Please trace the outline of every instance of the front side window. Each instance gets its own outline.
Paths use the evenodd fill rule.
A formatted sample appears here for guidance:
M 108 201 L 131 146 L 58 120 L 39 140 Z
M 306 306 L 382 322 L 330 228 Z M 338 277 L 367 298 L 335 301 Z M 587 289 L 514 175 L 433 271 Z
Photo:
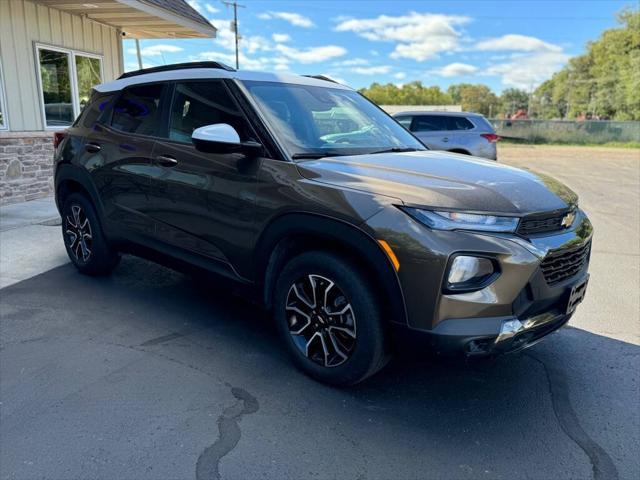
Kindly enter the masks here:
M 447 119 L 447 117 L 438 115 L 433 115 L 431 116 L 420 116 L 416 117 L 413 123 L 412 127 L 412 131 L 418 132 L 439 131 L 444 131 L 449 129 Z
M 154 84 L 152 85 L 143 85 L 126 89 L 114 105 L 112 120 L 112 127 L 122 132 L 151 136 L 157 136 L 157 121 L 158 111 L 163 90 L 163 84 Z
M 203 126 L 220 123 L 230 124 L 237 131 L 242 141 L 250 140 L 251 135 L 247 122 L 228 93 L 223 83 L 219 81 L 195 81 L 176 84 L 170 115 L 169 132 L 170 140 L 186 143 L 191 143 L 191 136 L 194 130 Z
M 414 137 L 392 118 L 355 91 L 346 89 L 272 82 L 252 81 L 243 81 L 246 87 L 270 125 L 291 156 L 300 158 L 311 155 L 354 155 L 370 153 L 392 149 L 409 149 L 422 150 L 426 149 Z
M 411 126 L 412 121 L 412 117 L 410 116 L 402 116 L 400 117 L 395 117 L 396 120 L 405 128 L 409 130 Z
M 37 54 L 45 128 L 65 127 L 70 126 L 90 99 L 91 91 L 94 86 L 102 82 L 102 60 L 94 56 L 69 50 L 37 46 Z

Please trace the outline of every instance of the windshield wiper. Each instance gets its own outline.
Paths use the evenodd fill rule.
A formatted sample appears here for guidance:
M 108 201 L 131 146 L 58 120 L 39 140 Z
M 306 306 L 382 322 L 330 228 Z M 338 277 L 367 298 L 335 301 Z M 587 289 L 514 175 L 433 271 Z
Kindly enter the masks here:
M 292 159 L 296 160 L 299 159 L 319 159 L 327 157 L 335 156 L 339 156 L 339 154 L 333 153 L 324 153 L 314 152 L 311 152 L 307 153 L 296 153 L 292 155 Z
M 412 147 L 394 147 L 386 149 L 367 153 L 370 154 L 391 153 L 411 152 L 414 151 L 421 151 L 420 149 Z

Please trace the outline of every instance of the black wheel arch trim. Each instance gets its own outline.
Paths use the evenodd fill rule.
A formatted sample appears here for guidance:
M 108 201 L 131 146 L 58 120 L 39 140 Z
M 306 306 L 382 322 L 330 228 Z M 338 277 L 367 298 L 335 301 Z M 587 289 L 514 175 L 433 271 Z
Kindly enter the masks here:
M 88 193 L 100 219 L 103 218 L 104 209 L 97 190 L 88 172 L 83 168 L 70 164 L 59 164 L 56 169 L 54 184 L 55 188 L 55 199 L 58 210 L 60 213 L 63 206 L 59 201 L 60 188 L 65 182 L 70 181 L 78 184 Z
M 278 272 L 283 267 L 291 246 L 287 241 L 297 235 L 311 236 L 320 241 L 324 239 L 339 245 L 342 244 L 352 250 L 359 251 L 363 259 L 368 259 L 368 265 L 376 274 L 387 301 L 383 303 L 391 315 L 392 322 L 407 324 L 407 312 L 400 282 L 389 258 L 374 238 L 362 229 L 346 221 L 317 213 L 296 212 L 294 213 L 285 213 L 272 220 L 264 230 L 257 243 L 254 252 L 254 263 L 257 281 L 262 281 L 264 303 L 270 310 Z

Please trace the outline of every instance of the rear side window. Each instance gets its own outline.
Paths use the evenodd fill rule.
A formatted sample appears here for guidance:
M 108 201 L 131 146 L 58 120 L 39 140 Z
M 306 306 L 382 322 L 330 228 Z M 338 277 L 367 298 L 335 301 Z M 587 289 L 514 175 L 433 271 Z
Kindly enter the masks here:
M 221 81 L 195 81 L 176 84 L 170 113 L 169 134 L 169 139 L 186 143 L 191 143 L 191 136 L 194 130 L 203 126 L 220 123 L 230 124 L 239 134 L 241 141 L 246 141 L 253 137 L 249 125 Z
M 121 97 L 117 101 L 113 109 L 112 126 L 113 128 L 126 133 L 132 133 L 141 135 L 156 136 L 156 131 L 158 110 L 163 89 L 163 85 L 158 84 L 133 87 L 125 90 Z
M 415 117 L 412 125 L 411 130 L 416 132 L 437 131 L 441 131 L 448 130 L 447 117 L 438 115 L 434 115 L 432 116 L 419 116 Z
M 468 118 L 462 117 L 453 116 L 448 118 L 450 123 L 450 130 L 469 130 L 474 128 L 474 124 L 467 119 Z

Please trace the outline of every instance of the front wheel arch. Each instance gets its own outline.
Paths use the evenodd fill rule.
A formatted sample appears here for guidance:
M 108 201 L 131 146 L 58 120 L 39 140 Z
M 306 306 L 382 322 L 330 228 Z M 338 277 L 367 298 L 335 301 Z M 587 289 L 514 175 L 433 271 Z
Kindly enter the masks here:
M 385 317 L 389 320 L 406 324 L 407 318 L 403 295 L 397 275 L 388 257 L 374 239 L 364 231 L 344 221 L 315 214 L 303 214 L 298 213 L 284 215 L 273 221 L 265 231 L 257 244 L 255 262 L 258 281 L 262 283 L 263 300 L 267 308 L 271 309 L 275 284 L 279 273 L 287 262 L 297 255 L 312 250 L 320 250 L 348 257 L 376 279 L 376 287 L 383 297 L 382 305 L 385 309 Z

